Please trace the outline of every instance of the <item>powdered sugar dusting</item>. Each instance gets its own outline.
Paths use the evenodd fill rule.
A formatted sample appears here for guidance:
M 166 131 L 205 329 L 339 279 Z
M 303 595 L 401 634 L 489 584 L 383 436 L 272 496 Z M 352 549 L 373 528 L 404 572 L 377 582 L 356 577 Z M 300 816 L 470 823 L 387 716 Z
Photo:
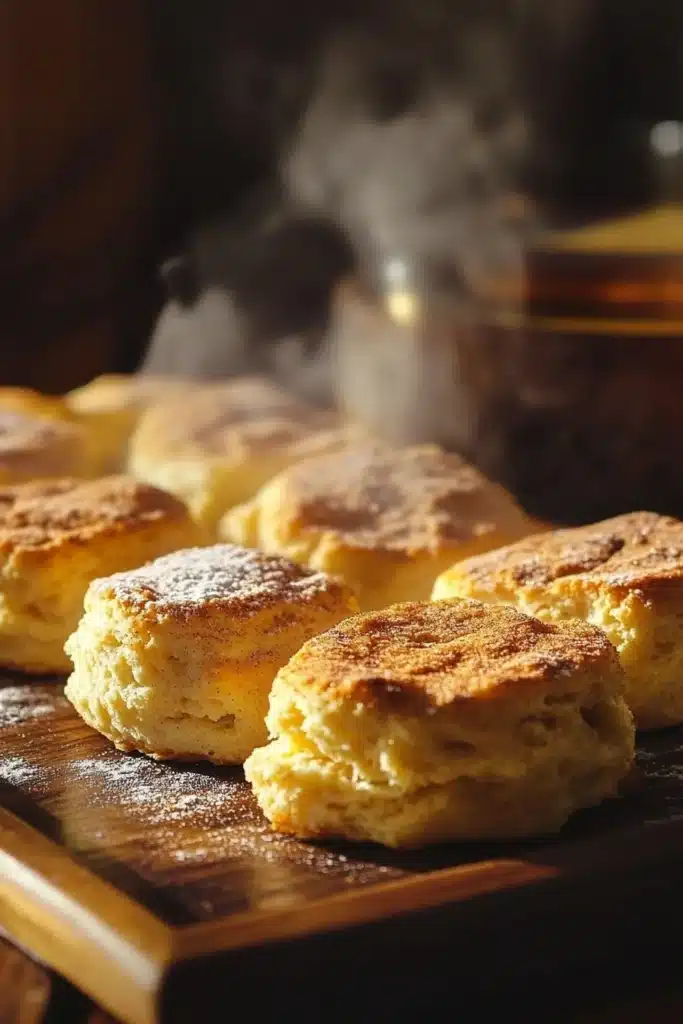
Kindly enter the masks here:
M 321 875 L 334 875 L 350 882 L 357 880 L 357 872 L 367 873 L 367 866 L 316 845 L 304 846 L 291 837 L 274 833 L 259 811 L 250 789 L 236 770 L 194 770 L 166 763 L 157 763 L 141 755 L 117 755 L 82 759 L 71 763 L 68 769 L 71 780 L 83 786 L 82 798 L 94 807 L 114 808 L 128 819 L 134 818 L 149 831 L 150 842 L 164 860 L 180 866 L 221 863 L 238 858 L 265 863 L 286 873 L 290 865 L 299 868 L 304 864 Z M 377 867 L 373 873 L 378 877 L 392 872 L 390 868 Z
M 101 758 L 91 758 L 74 761 L 69 767 L 69 774 L 88 786 L 88 799 L 99 805 L 115 804 L 142 815 L 147 824 L 171 824 L 190 819 L 200 825 L 203 818 L 215 822 L 222 809 L 239 787 L 236 781 L 216 776 L 156 763 L 142 756 L 132 755 Z
M 34 783 L 38 782 L 41 776 L 41 771 L 37 766 L 30 763 L 23 758 L 18 756 L 8 756 L 0 760 L 0 779 L 17 786 Z
M 164 556 L 140 568 L 95 581 L 93 588 L 100 591 L 113 592 L 120 598 L 145 604 L 150 602 L 171 608 L 204 605 L 213 601 L 254 602 L 260 607 L 282 600 L 298 602 L 306 601 L 335 585 L 328 577 L 295 564 L 285 559 L 269 556 L 233 545 L 221 544 L 209 547 L 188 549 Z
M 22 686 L 8 686 L 0 689 L 0 728 L 21 725 L 33 719 L 43 717 L 52 713 L 59 702 L 65 703 L 65 699 L 60 697 L 46 697 L 44 693 L 30 684 Z

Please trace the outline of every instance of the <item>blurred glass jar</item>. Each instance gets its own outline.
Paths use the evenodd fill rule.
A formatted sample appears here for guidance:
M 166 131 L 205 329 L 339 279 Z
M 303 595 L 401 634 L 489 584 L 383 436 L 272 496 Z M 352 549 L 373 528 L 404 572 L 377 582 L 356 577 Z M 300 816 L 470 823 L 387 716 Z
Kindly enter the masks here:
M 477 339 L 477 323 L 446 289 L 435 290 L 431 281 L 428 296 L 424 279 L 418 282 L 409 263 L 396 257 L 385 266 L 388 278 L 385 289 L 379 293 L 360 276 L 343 281 L 336 294 L 333 313 L 332 352 L 339 405 L 351 418 L 361 420 L 382 436 L 399 443 L 436 442 L 455 448 L 469 448 L 479 399 L 467 377 L 466 360 Z
M 596 216 L 571 229 L 539 221 L 519 229 L 500 260 L 488 260 L 463 282 L 461 260 L 451 268 L 393 255 L 341 284 L 335 300 L 332 341 L 340 406 L 389 438 L 401 442 L 433 441 L 460 451 L 511 490 L 533 515 L 559 523 L 585 523 L 642 507 L 683 517 L 683 202 L 677 200 L 683 180 L 683 124 L 671 121 L 646 126 L 657 173 L 651 201 L 624 215 Z

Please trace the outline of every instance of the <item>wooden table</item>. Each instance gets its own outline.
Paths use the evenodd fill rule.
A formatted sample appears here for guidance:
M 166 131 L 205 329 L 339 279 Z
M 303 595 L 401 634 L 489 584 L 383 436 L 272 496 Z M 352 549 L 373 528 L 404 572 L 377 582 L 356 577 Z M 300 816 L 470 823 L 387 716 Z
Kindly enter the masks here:
M 86 998 L 52 972 L 36 963 L 9 943 L 0 938 L 0 1024 L 116 1024 L 110 1016 L 99 1009 Z M 564 1015 L 558 1010 L 560 1015 L 552 1017 L 554 1024 L 654 1024 L 679 1024 L 683 1018 L 683 991 L 678 980 L 678 987 L 667 990 L 665 985 L 654 992 L 646 991 L 631 995 L 626 992 L 608 999 L 605 1005 L 588 1005 L 595 997 L 592 992 L 588 994 L 588 1002 L 585 1008 L 573 1009 Z M 513 1008 L 506 1016 L 512 1022 L 517 1019 Z M 523 1014 L 525 1021 L 533 1020 L 525 1009 Z M 452 1006 L 445 1017 L 452 1020 Z M 435 1020 L 431 1012 L 428 1016 L 430 1021 Z M 359 1016 L 359 1024 L 364 1024 L 363 1017 Z
M 26 686 L 8 679 L 4 733 L 0 730 L 10 781 L 0 785 L 0 824 L 11 869 L 5 872 L 6 926 L 18 940 L 116 1014 L 149 1022 L 161 1000 L 175 1024 L 227 1017 L 242 997 L 256 1012 L 270 1003 L 278 1020 L 366 1021 L 377 1017 L 407 1024 L 497 1019 L 576 1024 L 678 1024 L 683 1020 L 683 987 L 677 946 L 670 941 L 672 921 L 683 916 L 683 733 L 669 730 L 641 740 L 638 767 L 621 800 L 583 813 L 555 840 L 483 855 L 479 848 L 430 850 L 409 857 L 383 851 L 307 845 L 270 833 L 238 771 L 163 766 L 117 753 L 70 710 L 56 681 Z M 0 946 L 0 1024 L 112 1024 L 91 1002 L 51 972 L 35 965 L 6 943 Z M 130 951 L 144 950 L 145 929 L 170 937 L 147 976 L 130 970 Z M 70 909 L 67 928 L 58 912 L 63 894 Z M 133 1014 L 129 996 L 135 983 L 142 993 Z M 200 838 L 200 858 L 188 859 Z M 105 922 L 100 932 L 91 929 L 93 919 Z

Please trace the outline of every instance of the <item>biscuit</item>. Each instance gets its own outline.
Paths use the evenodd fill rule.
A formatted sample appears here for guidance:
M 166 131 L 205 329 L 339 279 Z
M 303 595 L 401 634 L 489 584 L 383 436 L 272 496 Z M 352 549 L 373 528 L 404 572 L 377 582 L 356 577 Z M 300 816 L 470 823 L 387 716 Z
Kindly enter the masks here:
M 270 689 L 276 672 L 307 639 L 358 610 L 355 599 L 344 583 L 281 560 L 225 544 L 206 548 L 180 551 L 137 570 L 94 581 L 87 592 L 84 617 L 66 646 L 75 666 L 65 693 L 86 722 L 109 738 L 121 751 L 138 750 L 156 758 L 190 760 L 207 759 L 217 763 L 239 763 L 266 738 L 265 719 Z
M 0 410 L 17 412 L 31 418 L 37 417 L 43 419 L 65 421 L 73 421 L 75 417 L 61 397 L 43 394 L 33 389 L 8 386 L 2 386 L 0 390 Z
M 91 465 L 87 433 L 76 421 L 75 417 L 61 398 L 44 394 L 29 388 L 0 386 L 0 485 L 66 475 L 84 477 L 90 475 Z
M 10 408 L 4 408 L 0 401 L 0 485 L 13 484 L 60 476 L 85 477 L 90 475 L 91 466 L 90 453 L 87 435 L 81 425 L 65 420 L 44 418 Z
M 150 409 L 143 417 L 132 439 L 129 467 L 134 475 L 178 495 L 187 503 L 195 517 L 210 529 L 215 529 L 220 516 L 229 508 L 248 499 L 269 479 L 286 466 L 310 455 L 339 448 L 359 434 L 359 430 L 344 425 L 332 414 L 305 406 L 272 384 L 259 378 L 237 378 L 217 386 L 204 388 L 185 397 L 182 403 L 167 402 Z
M 453 600 L 435 603 L 408 603 L 350 619 L 307 643 L 279 673 L 273 685 L 267 722 L 271 743 L 255 751 L 245 764 L 245 773 L 267 818 L 276 829 L 305 838 L 343 838 L 405 848 L 452 840 L 502 839 L 556 832 L 573 812 L 611 797 L 631 767 L 634 751 L 634 722 L 622 696 L 624 680 L 616 652 L 601 630 L 581 622 L 546 624 L 506 607 L 494 607 L 471 601 Z
M 436 599 L 457 596 L 513 605 L 525 612 L 553 623 L 577 616 L 602 628 L 618 651 L 627 677 L 626 697 L 639 728 L 649 729 L 683 722 L 683 522 L 643 511 L 624 515 L 593 525 L 541 534 L 495 552 L 456 564 L 436 582 L 433 595 Z
M 490 482 L 465 461 L 432 445 L 398 449 L 380 443 L 364 443 L 299 463 L 278 475 L 250 502 L 231 511 L 219 525 L 221 538 L 286 556 L 313 568 L 338 574 L 356 589 L 362 609 L 368 611 L 406 600 L 428 600 L 436 577 L 457 559 L 508 543 L 532 532 L 532 524 L 503 489 Z
M 158 401 L 181 394 L 197 383 L 189 378 L 165 377 L 137 374 L 129 375 L 111 374 L 99 376 L 87 384 L 71 391 L 65 397 L 66 404 L 71 411 L 87 428 L 90 438 L 93 464 L 100 473 L 115 472 L 124 467 L 129 439 L 142 412 L 148 407 Z
M 197 529 L 184 506 L 172 496 L 123 476 L 90 481 L 59 479 L 0 488 L 0 665 L 38 674 L 67 672 L 72 665 L 63 650 L 65 641 L 76 626 L 83 611 L 83 599 L 88 586 L 95 577 L 137 565 L 160 554 L 198 541 Z

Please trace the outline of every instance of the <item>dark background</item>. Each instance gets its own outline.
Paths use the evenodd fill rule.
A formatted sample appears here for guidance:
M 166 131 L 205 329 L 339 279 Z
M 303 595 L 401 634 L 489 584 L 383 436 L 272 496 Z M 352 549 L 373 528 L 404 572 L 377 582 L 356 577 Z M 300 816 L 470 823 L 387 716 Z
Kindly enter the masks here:
M 330 282 L 354 260 L 371 265 L 385 239 L 388 214 L 403 245 L 419 237 L 420 258 L 431 245 L 424 223 L 436 224 L 436 250 L 473 205 L 510 191 L 527 196 L 540 217 L 576 221 L 648 202 L 660 186 L 648 146 L 649 128 L 657 120 L 683 118 L 683 6 L 676 0 L 449 0 L 348 2 L 187 0 L 64 0 L 57 6 L 46 0 L 5 0 L 0 18 L 0 370 L 0 379 L 60 391 L 105 370 L 130 370 L 140 362 L 166 291 L 157 271 L 166 258 L 192 247 L 195 230 L 208 223 L 218 225 L 209 241 L 202 238 L 191 291 L 212 282 L 244 306 L 267 344 L 308 322 L 300 307 L 308 303 L 317 324 Z M 395 127 L 412 117 L 416 137 L 443 142 L 429 168 Z M 185 343 L 201 349 L 200 327 Z M 448 254 L 455 265 L 466 257 L 456 249 Z M 287 306 L 290 294 L 298 296 L 298 313 Z M 387 194 L 386 209 L 371 196 Z

